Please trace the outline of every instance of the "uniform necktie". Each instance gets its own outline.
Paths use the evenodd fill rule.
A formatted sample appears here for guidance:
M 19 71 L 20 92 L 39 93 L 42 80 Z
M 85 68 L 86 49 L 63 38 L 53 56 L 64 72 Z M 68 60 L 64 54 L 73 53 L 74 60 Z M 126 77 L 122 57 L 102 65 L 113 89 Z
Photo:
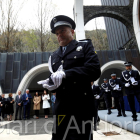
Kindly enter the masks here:
M 66 46 L 65 46 L 61 48 L 63 49 L 63 53 L 64 54 L 66 50 Z

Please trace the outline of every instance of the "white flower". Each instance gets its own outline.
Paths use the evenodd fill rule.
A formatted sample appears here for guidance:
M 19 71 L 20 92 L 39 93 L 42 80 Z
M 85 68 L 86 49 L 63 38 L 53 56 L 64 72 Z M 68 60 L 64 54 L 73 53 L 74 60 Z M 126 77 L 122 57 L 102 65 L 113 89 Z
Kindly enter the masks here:
M 76 50 L 77 51 L 78 51 L 82 50 L 82 46 L 78 46 Z

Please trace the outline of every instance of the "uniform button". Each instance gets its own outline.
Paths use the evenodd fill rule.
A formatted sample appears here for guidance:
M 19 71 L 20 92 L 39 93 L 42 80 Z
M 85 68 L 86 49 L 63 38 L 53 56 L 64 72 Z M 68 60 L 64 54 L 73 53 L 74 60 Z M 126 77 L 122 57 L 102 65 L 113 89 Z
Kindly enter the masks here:
M 86 96 L 86 93 L 85 94 Z
M 53 65 L 55 64 L 54 62 Z
M 61 63 L 64 63 L 64 60 L 62 60 Z
M 76 59 L 76 56 L 73 57 Z

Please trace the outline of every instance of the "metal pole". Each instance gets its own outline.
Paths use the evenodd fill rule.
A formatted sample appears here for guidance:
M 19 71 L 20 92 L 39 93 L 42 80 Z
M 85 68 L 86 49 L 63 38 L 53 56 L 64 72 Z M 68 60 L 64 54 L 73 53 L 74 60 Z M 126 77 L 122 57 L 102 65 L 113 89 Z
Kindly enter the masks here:
M 76 40 L 80 40 L 85 39 L 84 23 L 83 6 L 83 0 L 75 0 L 74 9 L 74 16 L 76 24 Z

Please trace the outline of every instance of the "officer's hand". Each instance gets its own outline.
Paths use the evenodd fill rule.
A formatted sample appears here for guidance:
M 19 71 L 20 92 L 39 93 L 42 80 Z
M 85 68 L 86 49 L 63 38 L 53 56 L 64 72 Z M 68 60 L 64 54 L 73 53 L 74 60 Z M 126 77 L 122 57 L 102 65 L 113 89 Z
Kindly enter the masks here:
M 115 88 L 114 86 L 113 90 L 117 90 L 116 86 Z
M 41 85 L 42 84 L 46 84 L 46 80 L 40 80 L 42 81 L 38 81 L 37 84 Z
M 129 87 L 130 85 L 131 84 L 127 83 L 126 82 L 125 87 Z
M 50 86 L 49 81 L 49 77 L 46 81 L 46 84 L 43 84 L 43 87 L 48 89 L 50 91 L 54 90 L 58 87 L 56 85 L 52 85 L 52 83 Z
M 136 80 L 134 83 L 131 84 L 135 86 L 139 84 L 138 83 Z
M 116 89 L 119 91 L 121 91 L 121 88 Z
M 97 99 L 101 98 L 100 97 L 100 95 L 98 95 L 94 98 Z
M 64 79 L 66 75 L 64 71 L 63 72 L 63 67 L 61 64 L 60 66 L 56 72 L 51 75 L 51 78 L 55 86 L 56 85 L 58 87 L 61 85 L 63 77 Z

